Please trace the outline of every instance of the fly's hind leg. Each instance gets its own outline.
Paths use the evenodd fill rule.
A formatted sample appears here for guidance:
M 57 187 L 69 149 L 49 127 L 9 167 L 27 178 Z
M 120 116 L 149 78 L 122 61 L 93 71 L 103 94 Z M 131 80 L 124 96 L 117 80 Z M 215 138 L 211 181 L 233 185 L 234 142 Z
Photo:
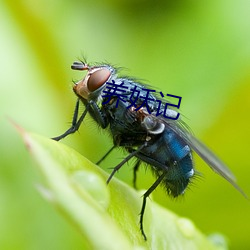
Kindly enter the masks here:
M 142 234 L 144 238 L 144 240 L 147 240 L 146 234 L 145 234 L 143 226 L 143 222 L 144 214 L 146 206 L 146 200 L 148 197 L 156 188 L 162 181 L 164 178 L 166 174 L 166 172 L 163 172 L 157 179 L 149 189 L 144 193 L 143 198 L 142 206 L 140 214 L 140 229 Z
M 133 173 L 133 186 L 136 190 L 137 189 L 136 184 L 137 176 L 137 172 L 140 166 L 141 162 L 140 160 L 137 160 L 135 166 L 134 164 Z

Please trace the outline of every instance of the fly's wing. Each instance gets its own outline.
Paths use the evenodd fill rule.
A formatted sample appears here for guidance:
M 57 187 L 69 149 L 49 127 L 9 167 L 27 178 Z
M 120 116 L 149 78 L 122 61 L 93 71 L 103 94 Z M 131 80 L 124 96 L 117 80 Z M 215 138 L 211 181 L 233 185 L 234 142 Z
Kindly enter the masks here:
M 201 158 L 217 173 L 227 180 L 230 183 L 244 196 L 248 198 L 247 196 L 242 190 L 236 183 L 236 179 L 234 175 L 222 161 L 209 149 L 201 142 L 197 139 L 191 134 L 189 132 L 185 127 L 181 126 L 181 124 L 177 122 L 174 122 L 170 121 L 172 122 L 167 122 L 167 126 L 168 126 L 184 140 Z M 166 120 L 165 123 L 166 125 Z

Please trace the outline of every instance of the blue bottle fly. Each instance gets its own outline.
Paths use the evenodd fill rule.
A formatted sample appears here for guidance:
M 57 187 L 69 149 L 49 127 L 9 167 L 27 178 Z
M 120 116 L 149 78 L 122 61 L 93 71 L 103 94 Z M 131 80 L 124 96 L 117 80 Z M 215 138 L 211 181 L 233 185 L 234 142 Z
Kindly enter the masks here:
M 178 106 L 167 102 L 162 97 L 153 90 L 131 78 L 125 77 L 119 77 L 116 69 L 109 64 L 90 66 L 84 62 L 74 62 L 71 68 L 75 70 L 82 70 L 87 71 L 86 76 L 74 85 L 73 89 L 78 98 L 75 109 L 71 127 L 63 134 L 53 139 L 58 141 L 70 134 L 77 131 L 86 115 L 88 113 L 102 129 L 108 129 L 113 139 L 114 145 L 98 163 L 99 163 L 116 147 L 124 147 L 128 153 L 127 157 L 119 164 L 115 167 L 107 181 L 108 184 L 113 176 L 126 162 L 135 157 L 137 159 L 134 168 L 134 186 L 136 181 L 136 172 L 142 163 L 146 163 L 152 170 L 157 179 L 143 196 L 143 201 L 140 216 L 140 229 L 145 240 L 146 240 L 146 235 L 143 228 L 143 219 L 147 198 L 159 184 L 163 185 L 170 196 L 175 197 L 183 194 L 195 173 L 194 164 L 192 157 L 192 151 L 194 151 L 216 172 L 228 181 L 239 191 L 244 195 L 244 193 L 236 183 L 234 176 L 221 160 L 216 157 L 209 149 L 192 135 L 181 120 L 180 115 L 176 110 L 180 107 L 181 97 L 172 95 L 167 95 L 178 99 Z M 85 107 L 84 111 L 79 117 L 79 107 L 81 101 Z

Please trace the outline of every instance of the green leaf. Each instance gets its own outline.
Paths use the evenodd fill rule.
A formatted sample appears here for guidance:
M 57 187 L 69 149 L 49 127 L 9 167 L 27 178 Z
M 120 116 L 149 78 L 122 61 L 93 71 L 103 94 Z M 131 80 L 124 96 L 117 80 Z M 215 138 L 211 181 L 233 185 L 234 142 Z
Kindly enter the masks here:
M 37 165 L 44 177 L 46 187 L 40 185 L 39 190 L 47 200 L 53 204 L 81 233 L 84 239 L 85 245 L 82 249 L 109 249 L 107 250 L 151 249 L 226 249 L 225 244 L 214 245 L 206 236 L 201 233 L 189 219 L 182 218 L 156 204 L 153 200 L 148 198 L 144 220 L 144 227 L 148 240 L 145 242 L 139 229 L 139 215 L 142 201 L 141 197 L 143 193 L 135 190 L 113 177 L 109 185 L 106 185 L 108 174 L 85 158 L 74 150 L 56 141 L 23 131 L 19 128 L 25 143 L 30 153 L 38 164 Z

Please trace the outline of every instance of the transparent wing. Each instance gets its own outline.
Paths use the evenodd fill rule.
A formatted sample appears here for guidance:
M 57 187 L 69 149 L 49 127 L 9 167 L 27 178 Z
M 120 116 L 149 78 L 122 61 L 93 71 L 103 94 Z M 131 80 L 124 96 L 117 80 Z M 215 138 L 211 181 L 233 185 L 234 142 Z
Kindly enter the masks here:
M 175 122 L 167 122 L 167 125 L 183 139 L 200 157 L 217 173 L 220 175 L 235 187 L 241 194 L 247 198 L 248 198 L 241 188 L 237 185 L 235 176 L 233 174 L 225 164 L 209 149 L 201 142 L 196 138 L 183 126 L 179 123 Z

